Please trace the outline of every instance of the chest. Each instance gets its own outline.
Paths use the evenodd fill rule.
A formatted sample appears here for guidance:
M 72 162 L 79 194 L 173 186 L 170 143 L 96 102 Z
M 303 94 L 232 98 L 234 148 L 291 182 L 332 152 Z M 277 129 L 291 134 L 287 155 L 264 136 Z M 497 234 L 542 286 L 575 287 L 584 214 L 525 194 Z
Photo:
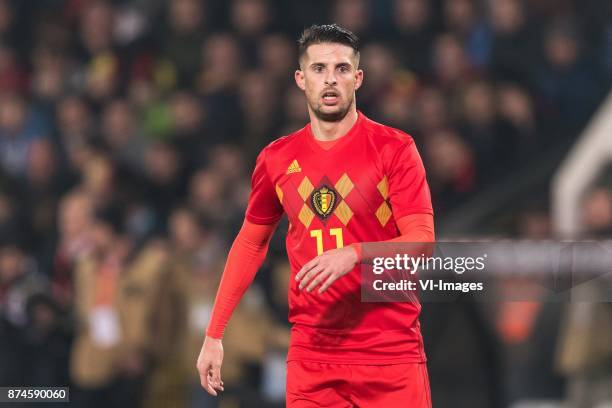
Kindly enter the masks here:
M 272 174 L 272 181 L 279 199 L 291 222 L 301 224 L 308 229 L 313 222 L 326 224 L 332 221 L 347 226 L 351 220 L 375 217 L 381 205 L 386 205 L 388 196 L 388 179 L 383 165 L 373 152 L 358 148 L 349 149 L 335 153 L 319 153 L 306 149 L 295 153 L 295 155 L 284 158 Z

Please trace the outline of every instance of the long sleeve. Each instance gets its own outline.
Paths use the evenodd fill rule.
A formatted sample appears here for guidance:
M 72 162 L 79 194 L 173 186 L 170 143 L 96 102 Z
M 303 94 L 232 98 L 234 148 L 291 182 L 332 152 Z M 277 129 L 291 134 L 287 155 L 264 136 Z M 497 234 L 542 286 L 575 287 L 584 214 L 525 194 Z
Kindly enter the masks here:
M 216 297 L 210 321 L 206 333 L 210 337 L 219 339 L 223 337 L 225 329 L 232 314 L 246 290 L 252 282 L 256 273 L 262 264 L 266 256 L 270 240 L 278 223 L 268 224 L 255 224 L 245 219 L 244 224 L 235 239 L 229 253 Z
M 392 239 L 384 241 L 382 242 L 396 243 L 435 242 L 434 222 L 432 214 L 419 213 L 404 216 L 397 220 L 397 224 L 401 235 Z M 362 260 L 362 243 L 351 244 L 356 251 L 358 256 L 359 262 Z

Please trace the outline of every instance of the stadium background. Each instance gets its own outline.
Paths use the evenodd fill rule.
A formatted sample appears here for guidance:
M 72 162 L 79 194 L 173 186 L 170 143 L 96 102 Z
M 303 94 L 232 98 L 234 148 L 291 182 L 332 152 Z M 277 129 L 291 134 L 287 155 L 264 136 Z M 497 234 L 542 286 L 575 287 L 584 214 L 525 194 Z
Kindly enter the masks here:
M 296 64 L 296 36 L 312 23 L 337 22 L 361 36 L 365 82 L 357 97 L 358 108 L 375 120 L 406 130 L 415 138 L 426 166 L 433 196 L 438 237 L 493 237 L 543 239 L 555 237 L 551 220 L 551 179 L 609 90 L 612 79 L 612 3 L 608 0 L 285 0 L 116 0 L 0 0 L 0 385 L 71 385 L 72 406 L 216 407 L 216 402 L 200 391 L 194 365 L 227 251 L 242 220 L 254 157 L 269 141 L 302 127 L 308 120 L 304 97 L 292 82 Z M 427 304 L 422 317 L 435 407 L 503 407 L 527 401 L 570 401 L 569 407 L 590 407 L 609 398 L 612 381 L 612 340 L 597 349 L 589 344 L 611 338 L 612 319 L 609 304 L 588 310 L 588 328 L 564 325 L 570 305 L 544 302 L 476 303 Z M 284 356 L 288 340 L 286 289 L 288 274 L 281 227 L 265 264 L 232 320 L 226 337 L 223 373 L 227 390 L 219 406 L 283 406 Z M 612 193 L 610 172 L 604 171 L 580 198 L 581 237 L 609 238 L 612 232 Z

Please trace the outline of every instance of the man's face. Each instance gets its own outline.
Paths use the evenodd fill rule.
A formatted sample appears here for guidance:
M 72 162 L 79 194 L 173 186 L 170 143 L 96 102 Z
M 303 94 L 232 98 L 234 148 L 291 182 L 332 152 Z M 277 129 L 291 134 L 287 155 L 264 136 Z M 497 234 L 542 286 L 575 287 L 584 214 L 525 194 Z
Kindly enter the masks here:
M 321 120 L 331 122 L 339 121 L 344 118 L 355 102 L 355 91 L 361 86 L 363 79 L 363 71 L 358 69 L 358 57 L 351 47 L 336 43 L 323 43 L 310 45 L 300 60 L 300 69 L 295 72 L 296 85 L 305 92 L 310 110 Z

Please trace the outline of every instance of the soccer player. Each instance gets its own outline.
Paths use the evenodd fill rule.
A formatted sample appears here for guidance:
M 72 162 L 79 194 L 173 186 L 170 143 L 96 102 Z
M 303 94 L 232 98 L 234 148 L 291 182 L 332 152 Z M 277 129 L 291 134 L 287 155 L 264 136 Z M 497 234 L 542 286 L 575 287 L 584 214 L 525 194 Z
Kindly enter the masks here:
M 403 132 L 372 121 L 356 109 L 355 93 L 362 83 L 365 74 L 359 68 L 359 41 L 353 33 L 335 24 L 306 28 L 299 41 L 299 68 L 295 73 L 296 84 L 306 94 L 310 123 L 303 128 L 268 145 L 258 156 L 252 178 L 252 189 L 243 225 L 230 250 L 197 366 L 202 386 L 213 396 L 224 389 L 220 371 L 223 357 L 222 336 L 232 313 L 265 258 L 269 242 L 282 215 L 286 213 L 289 220 L 286 243 L 292 274 L 289 292 L 289 319 L 292 325 L 287 364 L 286 403 L 288 407 L 398 407 L 423 408 L 431 406 L 423 343 L 418 318 L 420 307 L 419 303 L 360 302 L 360 268 L 361 242 L 434 242 L 432 205 L 423 165 L 412 138 Z

